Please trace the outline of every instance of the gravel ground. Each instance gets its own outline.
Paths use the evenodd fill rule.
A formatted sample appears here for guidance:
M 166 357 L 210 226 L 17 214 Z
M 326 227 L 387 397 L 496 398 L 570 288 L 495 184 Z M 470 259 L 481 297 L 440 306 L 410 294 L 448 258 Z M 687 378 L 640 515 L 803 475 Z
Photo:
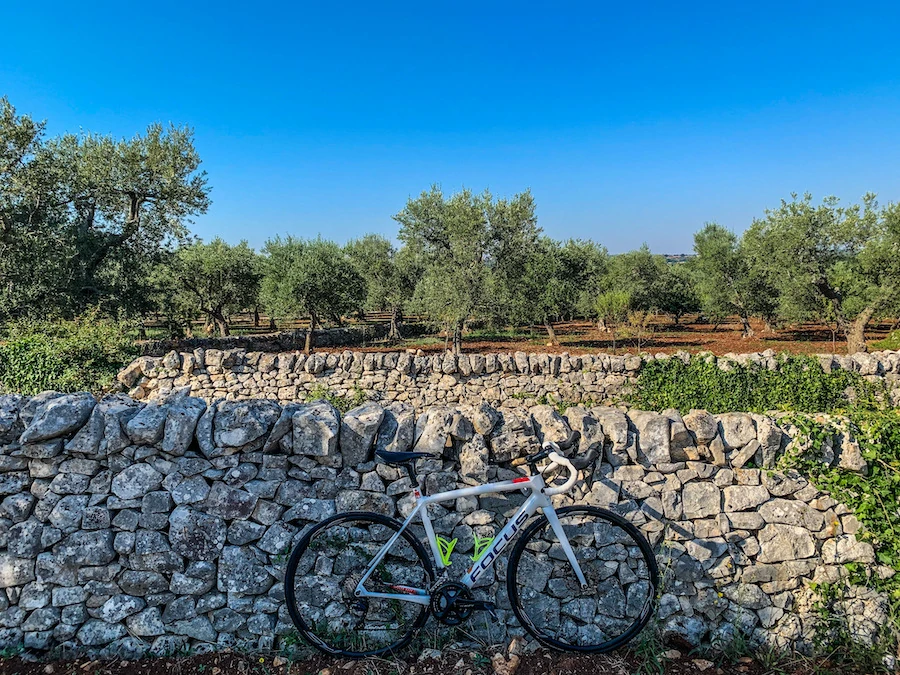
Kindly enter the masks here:
M 665 651 L 663 657 L 653 661 L 642 660 L 628 652 L 599 655 L 575 655 L 539 650 L 521 657 L 496 654 L 493 658 L 473 652 L 446 649 L 442 652 L 426 649 L 418 659 L 377 659 L 350 661 L 321 656 L 290 660 L 281 657 L 228 651 L 201 655 L 143 659 L 135 661 L 120 660 L 102 661 L 81 659 L 66 661 L 30 662 L 17 657 L 0 660 L 0 675 L 19 675 L 630 675 L 634 674 L 659 675 L 823 675 L 830 673 L 849 675 L 855 671 L 844 666 L 832 669 L 826 661 L 799 660 L 769 668 L 747 657 L 726 661 L 721 659 L 717 662 L 675 650 Z

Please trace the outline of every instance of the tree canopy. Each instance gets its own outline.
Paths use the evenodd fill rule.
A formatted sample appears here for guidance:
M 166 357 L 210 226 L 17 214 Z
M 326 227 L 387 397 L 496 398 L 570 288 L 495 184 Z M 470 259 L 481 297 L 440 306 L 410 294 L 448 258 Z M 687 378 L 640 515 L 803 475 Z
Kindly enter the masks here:
M 231 246 L 218 237 L 206 244 L 199 242 L 179 248 L 169 265 L 173 296 L 187 314 L 193 309 L 199 310 L 205 317 L 207 326 L 215 326 L 221 336 L 230 335 L 231 315 L 255 304 L 259 293 L 260 273 L 255 254 L 246 241 Z
M 497 307 L 490 290 L 509 295 L 518 292 L 514 286 L 521 273 L 521 266 L 515 263 L 528 256 L 539 232 L 534 213 L 534 200 L 528 191 L 508 199 L 494 199 L 488 191 L 477 196 L 467 189 L 446 198 L 439 187 L 434 186 L 417 198 L 409 200 L 406 207 L 394 217 L 400 225 L 399 237 L 406 246 L 418 252 L 424 270 L 415 291 L 414 304 L 452 330 L 454 351 L 460 352 L 464 324 L 479 312 L 491 314 L 491 306 Z
M 284 239 L 276 237 L 267 241 L 263 249 L 263 277 L 260 294 L 263 305 L 276 316 L 310 316 L 310 326 L 306 339 L 306 350 L 310 351 L 314 342 L 314 332 L 323 317 L 339 320 L 343 314 L 359 309 L 365 301 L 365 282 L 342 248 L 334 243 L 320 238 L 307 240 L 288 236 Z
M 710 320 L 718 324 L 731 314 L 738 314 L 742 323 L 743 333 L 746 337 L 753 333 L 749 319 L 754 315 L 755 277 L 740 247 L 740 241 L 734 233 L 715 223 L 709 223 L 694 235 L 694 250 L 697 256 L 692 262 L 702 309 Z
M 208 209 L 210 189 L 189 127 L 151 123 L 144 132 L 127 139 L 89 132 L 48 137 L 45 124 L 17 111 L 6 98 L 0 98 L 0 323 L 91 315 L 118 318 L 161 315 L 174 334 L 189 331 L 192 322 L 202 317 L 209 333 L 229 334 L 234 313 L 267 308 L 271 318 L 310 318 L 307 349 L 322 322 L 340 323 L 347 314 L 367 311 L 390 312 L 390 338 L 399 340 L 404 314 L 412 310 L 441 325 L 459 352 L 464 332 L 470 327 L 545 326 L 551 344 L 559 344 L 554 324 L 573 318 L 594 319 L 609 329 L 626 323 L 641 334 L 661 312 L 678 321 L 696 311 L 717 325 L 737 314 L 745 337 L 753 333 L 752 322 L 761 320 L 769 327 L 807 321 L 825 322 L 845 338 L 850 352 L 866 349 L 866 331 L 872 320 L 900 313 L 900 204 L 879 205 L 872 193 L 847 206 L 830 196 L 815 204 L 810 194 L 792 196 L 753 221 L 742 235 L 715 223 L 705 224 L 694 236 L 694 255 L 684 262 L 653 254 L 648 246 L 615 255 L 593 240 L 560 240 L 544 235 L 537 221 L 535 200 L 528 190 L 504 199 L 466 189 L 447 195 L 436 185 L 409 200 L 396 216 L 398 244 L 381 234 L 367 234 L 344 245 L 318 238 L 275 237 L 257 254 L 245 241 L 233 246 L 218 238 L 203 244 L 190 235 L 189 223 Z
M 0 100 L 0 283 L 4 316 L 52 315 L 71 316 L 95 305 L 111 313 L 137 314 L 147 309 L 149 267 L 170 247 L 185 238 L 189 219 L 208 210 L 209 190 L 190 128 L 151 124 L 143 135 L 122 139 L 88 133 L 45 138 L 45 125 L 18 114 L 6 98 Z
M 900 208 L 896 203 L 880 208 L 873 193 L 865 195 L 860 203 L 843 207 L 836 197 L 825 198 L 821 204 L 815 205 L 810 194 L 793 195 L 791 201 L 783 200 L 778 208 L 767 211 L 764 218 L 755 220 L 744 237 L 755 254 L 755 266 L 777 292 L 779 316 L 793 319 L 814 319 L 834 322 L 846 339 L 849 353 L 866 350 L 865 329 L 870 320 L 882 312 L 896 308 L 900 279 L 900 225 L 898 219 Z
M 398 251 L 390 241 L 381 235 L 368 234 L 359 239 L 353 240 L 346 245 L 345 250 L 356 271 L 364 279 L 366 288 L 364 308 L 371 311 L 391 311 L 390 339 L 401 338 L 399 326 L 404 308 L 409 302 L 415 289 L 421 269 L 417 257 L 410 248 L 404 248 Z

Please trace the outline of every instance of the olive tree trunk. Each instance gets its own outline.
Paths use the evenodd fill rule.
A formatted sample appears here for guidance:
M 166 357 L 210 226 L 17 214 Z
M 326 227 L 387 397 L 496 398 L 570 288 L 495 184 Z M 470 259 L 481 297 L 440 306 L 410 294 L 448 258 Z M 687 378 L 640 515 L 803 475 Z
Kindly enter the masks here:
M 551 321 L 549 319 L 545 319 L 544 324 L 547 331 L 551 346 L 559 346 L 559 341 Z
M 314 333 L 317 323 L 317 317 L 315 312 L 311 312 L 310 317 L 310 325 L 306 334 L 304 351 L 308 355 L 311 353 L 315 342 L 314 337 Z
M 876 308 L 874 304 L 867 307 L 851 322 L 844 321 L 844 329 L 847 345 L 847 354 L 853 354 L 859 352 L 868 352 L 868 347 L 865 340 L 865 330 L 868 323 L 874 315 Z
M 399 329 L 399 324 L 402 319 L 401 311 L 399 306 L 394 306 L 392 309 L 388 338 L 392 340 L 399 340 L 403 338 Z

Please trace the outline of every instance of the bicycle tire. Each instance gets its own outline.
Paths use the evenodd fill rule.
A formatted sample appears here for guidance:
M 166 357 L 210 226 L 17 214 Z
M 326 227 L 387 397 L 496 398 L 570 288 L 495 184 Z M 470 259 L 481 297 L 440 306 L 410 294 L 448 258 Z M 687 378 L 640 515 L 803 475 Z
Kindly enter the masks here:
M 310 528 L 301 538 L 294 549 L 287 564 L 285 574 L 285 595 L 288 612 L 301 637 L 315 648 L 325 653 L 354 659 L 379 656 L 394 652 L 406 646 L 429 617 L 430 609 L 429 605 L 414 605 L 421 608 L 405 632 L 388 645 L 374 649 L 347 649 L 329 642 L 330 628 L 322 629 L 310 624 L 310 616 L 304 616 L 296 593 L 297 573 L 301 561 L 317 538 L 342 525 L 353 522 L 385 527 L 397 533 L 403 525 L 393 518 L 371 512 L 347 512 L 332 516 Z M 426 587 L 430 587 L 435 578 L 434 567 L 422 544 L 407 529 L 400 536 L 411 547 L 423 568 Z M 367 604 L 365 614 L 369 611 Z M 355 637 L 359 639 L 359 631 Z
M 539 626 L 523 605 L 518 583 L 519 569 L 523 554 L 533 539 L 550 527 L 545 514 L 529 525 L 516 543 L 509 557 L 507 580 L 507 591 L 513 612 L 523 627 L 543 645 L 557 650 L 592 653 L 599 653 L 611 651 L 625 644 L 639 633 L 646 625 L 654 611 L 659 580 L 658 565 L 649 542 L 635 526 L 619 515 L 606 510 L 590 506 L 570 506 L 555 511 L 562 522 L 568 517 L 581 514 L 595 518 L 625 533 L 639 550 L 647 571 L 647 597 L 634 622 L 619 634 L 596 644 L 574 644 L 560 639 L 558 635 L 551 635 L 548 628 Z M 578 630 L 578 634 L 584 635 L 592 631 L 602 633 L 601 629 L 594 626 L 588 631 L 584 627 L 593 625 L 586 620 Z M 567 560 L 563 563 L 556 560 L 570 571 L 573 582 L 577 584 L 573 570 Z M 584 572 L 586 565 L 582 562 L 578 547 L 572 544 Z M 547 543 L 534 542 L 532 548 L 539 549 Z M 533 574 L 528 578 L 534 585 Z M 592 579 L 586 574 L 589 584 Z M 549 588 L 549 574 L 547 583 Z

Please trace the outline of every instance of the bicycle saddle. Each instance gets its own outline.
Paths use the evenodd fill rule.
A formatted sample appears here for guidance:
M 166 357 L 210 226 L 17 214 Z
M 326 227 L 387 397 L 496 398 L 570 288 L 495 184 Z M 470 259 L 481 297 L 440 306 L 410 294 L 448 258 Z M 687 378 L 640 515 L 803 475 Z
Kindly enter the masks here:
M 375 454 L 386 463 L 392 465 L 400 465 L 409 463 L 413 463 L 418 459 L 431 456 L 429 453 L 421 452 L 395 452 L 383 450 L 377 450 Z

